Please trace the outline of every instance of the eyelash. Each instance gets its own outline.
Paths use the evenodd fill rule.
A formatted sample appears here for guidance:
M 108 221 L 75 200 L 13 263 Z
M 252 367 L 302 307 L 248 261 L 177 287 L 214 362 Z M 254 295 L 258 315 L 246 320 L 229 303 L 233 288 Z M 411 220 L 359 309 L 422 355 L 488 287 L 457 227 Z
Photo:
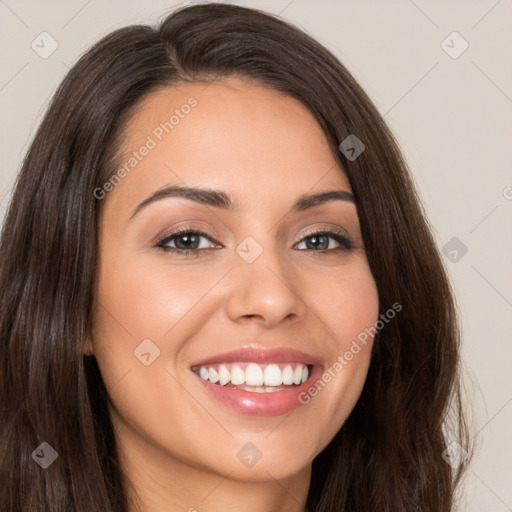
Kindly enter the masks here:
M 182 249 L 166 246 L 167 243 L 183 234 L 191 234 L 203 236 L 214 242 L 210 236 L 200 229 L 196 229 L 191 227 L 183 227 L 166 236 L 155 244 L 155 248 L 165 252 L 176 253 L 184 256 L 193 255 L 197 257 L 203 251 L 208 249 Z M 343 233 L 339 231 L 331 229 L 327 229 L 306 233 L 299 243 L 303 242 L 304 239 L 315 236 L 328 235 L 342 246 L 334 249 L 319 250 L 305 249 L 310 252 L 324 254 L 336 252 L 343 252 L 353 250 L 354 246 L 351 240 Z

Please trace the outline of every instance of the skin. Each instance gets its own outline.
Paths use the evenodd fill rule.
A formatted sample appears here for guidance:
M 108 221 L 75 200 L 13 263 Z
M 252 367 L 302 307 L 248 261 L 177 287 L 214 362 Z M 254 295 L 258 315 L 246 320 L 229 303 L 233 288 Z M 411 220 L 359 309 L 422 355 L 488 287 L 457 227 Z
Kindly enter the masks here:
M 370 362 L 371 340 L 310 402 L 285 415 L 260 418 L 239 413 L 211 399 L 190 367 L 190 362 L 242 347 L 291 347 L 319 357 L 325 368 L 331 367 L 364 329 L 378 320 L 378 294 L 363 247 L 356 207 L 351 201 L 331 201 L 304 212 L 288 213 L 299 195 L 332 190 L 351 191 L 349 182 L 339 166 L 317 121 L 301 103 L 252 82 L 232 77 L 210 85 L 189 83 L 151 93 L 138 107 L 126 129 L 120 163 L 143 145 L 156 127 L 192 96 L 199 102 L 102 201 L 99 262 L 93 335 L 85 344 L 85 354 L 94 353 L 111 400 L 110 410 L 125 476 L 138 495 L 141 511 L 304 511 L 313 460 L 338 432 L 360 396 Z M 221 189 L 239 204 L 239 211 L 232 212 L 181 198 L 168 198 L 150 204 L 130 219 L 135 207 L 155 191 L 171 184 Z M 200 238 L 200 256 L 185 256 L 155 248 L 155 243 L 179 227 L 192 225 L 206 231 L 211 238 Z M 345 232 L 356 248 L 340 251 L 340 244 L 330 237 L 327 252 L 307 244 L 306 230 L 322 231 L 331 227 Z M 135 348 L 148 338 L 160 349 L 160 356 L 146 367 L 134 355 Z M 264 250 L 250 265 L 235 250 L 247 236 L 252 236 Z M 263 457 L 249 469 L 235 455 L 249 441 L 261 451 Z M 177 237 L 168 245 L 183 247 L 183 237 Z

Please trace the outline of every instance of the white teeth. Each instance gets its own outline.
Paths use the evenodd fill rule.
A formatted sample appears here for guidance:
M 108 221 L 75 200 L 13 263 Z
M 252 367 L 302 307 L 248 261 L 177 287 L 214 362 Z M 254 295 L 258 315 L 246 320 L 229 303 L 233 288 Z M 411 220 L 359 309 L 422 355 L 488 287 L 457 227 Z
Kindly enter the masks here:
M 283 383 L 282 374 L 281 370 L 277 364 L 270 364 L 265 368 L 264 375 L 264 382 L 265 386 L 279 386 Z
M 219 373 L 218 371 L 219 377 L 219 381 L 220 385 L 224 385 L 231 381 L 231 374 L 223 364 L 219 368 Z
M 213 383 L 215 383 L 219 381 L 219 376 L 217 372 L 214 368 L 209 368 L 208 372 L 209 376 L 209 381 Z
M 301 383 L 303 383 L 307 380 L 309 375 L 308 368 L 305 366 L 303 369 L 301 379 Z
M 302 368 L 299 364 L 299 366 L 297 366 L 294 372 L 294 381 L 293 379 L 294 384 L 299 385 L 302 381 Z
M 288 365 L 283 369 L 282 374 L 282 383 L 286 385 L 292 385 L 293 383 L 294 372 L 291 366 Z
M 238 389 L 243 389 L 247 386 L 248 390 L 260 393 L 269 392 L 274 392 L 286 388 L 282 386 L 299 385 L 307 381 L 310 372 L 308 366 L 298 363 L 286 364 L 282 370 L 282 365 L 274 363 L 262 366 L 255 363 L 249 363 L 244 370 L 238 365 L 243 363 L 235 364 L 225 363 L 220 365 L 210 366 L 201 366 L 195 370 L 201 379 L 224 386 L 230 383 L 233 386 L 239 386 Z M 296 365 L 294 370 L 292 365 Z
M 244 384 L 237 386 L 236 389 L 252 392 L 259 393 L 270 393 L 280 391 L 287 388 L 280 386 L 276 387 L 272 387 L 266 386 L 268 387 L 259 386 L 257 387 L 253 386 L 249 386 L 245 384 Z
M 253 363 L 248 365 L 245 371 L 245 381 L 247 385 L 254 386 L 263 386 L 263 373 L 261 367 Z
M 236 385 L 244 384 L 245 382 L 245 374 L 244 370 L 237 366 L 234 366 L 231 371 L 231 384 Z

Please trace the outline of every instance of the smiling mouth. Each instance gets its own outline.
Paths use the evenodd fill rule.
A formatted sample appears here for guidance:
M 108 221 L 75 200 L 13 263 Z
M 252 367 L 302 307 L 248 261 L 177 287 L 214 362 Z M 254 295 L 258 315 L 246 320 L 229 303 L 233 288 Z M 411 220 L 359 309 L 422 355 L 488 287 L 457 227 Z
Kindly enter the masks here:
M 311 376 L 313 365 L 293 362 L 262 364 L 251 362 L 227 362 L 223 363 L 198 365 L 190 369 L 203 380 L 223 387 L 257 393 L 271 393 L 285 390 L 299 386 L 307 381 Z

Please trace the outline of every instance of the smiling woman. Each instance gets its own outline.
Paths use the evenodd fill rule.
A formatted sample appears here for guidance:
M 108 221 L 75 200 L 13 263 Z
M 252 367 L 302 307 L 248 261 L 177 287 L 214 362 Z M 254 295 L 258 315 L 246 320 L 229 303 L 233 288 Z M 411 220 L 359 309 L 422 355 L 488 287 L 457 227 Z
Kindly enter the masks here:
M 259 11 L 233 5 L 211 4 L 185 7 L 169 15 L 159 27 L 131 26 L 107 35 L 80 59 L 60 86 L 25 159 L 9 209 L 0 245 L 0 471 L 0 511 L 130 512 L 215 510 L 312 512 L 337 511 L 449 512 L 470 450 L 460 399 L 458 368 L 459 335 L 451 289 L 405 165 L 392 136 L 370 100 L 339 61 L 313 39 L 282 20 Z

